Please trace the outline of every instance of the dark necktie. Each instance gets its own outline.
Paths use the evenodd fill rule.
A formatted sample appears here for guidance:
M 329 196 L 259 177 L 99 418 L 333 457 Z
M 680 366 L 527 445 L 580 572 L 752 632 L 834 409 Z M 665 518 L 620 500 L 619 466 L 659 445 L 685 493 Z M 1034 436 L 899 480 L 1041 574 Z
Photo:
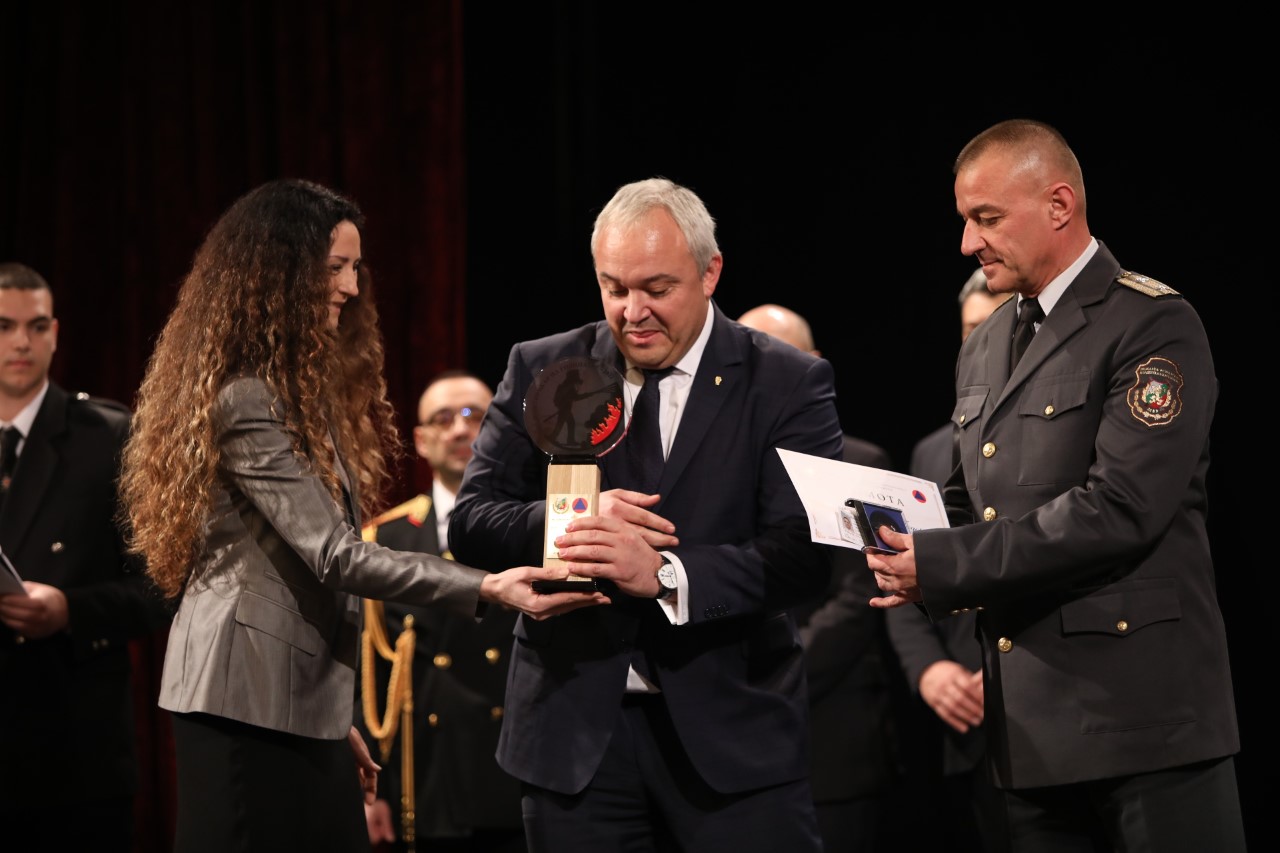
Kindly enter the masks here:
M 1043 320 L 1045 316 L 1036 298 L 1028 298 L 1023 300 L 1018 307 L 1019 316 L 1013 337 L 1010 360 L 1010 374 L 1011 374 L 1035 335 L 1035 324 Z
M 0 430 L 0 507 L 3 505 L 16 464 L 18 443 L 21 436 L 16 427 L 10 426 Z
M 659 382 L 673 371 L 673 366 L 659 370 L 643 370 L 645 380 L 633 406 L 631 421 L 621 449 L 626 449 L 628 481 L 624 487 L 646 493 L 653 493 L 659 484 L 665 461 L 662 445 L 659 421 L 660 405 Z

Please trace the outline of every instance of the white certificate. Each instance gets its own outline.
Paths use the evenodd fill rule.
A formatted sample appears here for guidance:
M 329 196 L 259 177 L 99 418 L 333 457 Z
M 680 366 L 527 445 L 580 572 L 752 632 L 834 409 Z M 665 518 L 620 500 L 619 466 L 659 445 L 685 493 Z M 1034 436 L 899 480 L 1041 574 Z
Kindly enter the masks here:
M 877 544 L 857 522 L 864 507 L 871 508 L 871 519 L 877 520 L 876 509 L 884 510 L 896 520 L 899 516 L 910 533 L 923 529 L 949 527 L 939 488 L 931 481 L 891 471 L 804 454 L 779 448 L 778 452 L 809 518 L 811 538 L 814 542 L 859 550 L 874 549 Z M 899 525 L 887 522 L 891 529 Z

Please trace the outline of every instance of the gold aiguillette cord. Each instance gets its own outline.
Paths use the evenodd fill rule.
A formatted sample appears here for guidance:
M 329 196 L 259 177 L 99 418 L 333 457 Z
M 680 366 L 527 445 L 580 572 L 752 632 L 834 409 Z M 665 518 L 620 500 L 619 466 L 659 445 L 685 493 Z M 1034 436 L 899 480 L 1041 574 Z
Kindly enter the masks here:
M 401 751 L 401 836 L 410 853 L 415 850 L 415 813 L 412 672 L 412 663 L 416 639 L 413 616 L 405 615 L 402 629 L 393 649 L 387 635 L 384 608 L 382 601 L 365 599 L 362 638 L 362 710 L 367 729 L 378 742 L 382 763 L 387 761 L 398 731 L 402 732 Z M 379 719 L 374 649 L 380 657 L 391 662 L 384 714 Z M 367 541 L 374 541 L 374 528 L 366 528 L 362 537 Z

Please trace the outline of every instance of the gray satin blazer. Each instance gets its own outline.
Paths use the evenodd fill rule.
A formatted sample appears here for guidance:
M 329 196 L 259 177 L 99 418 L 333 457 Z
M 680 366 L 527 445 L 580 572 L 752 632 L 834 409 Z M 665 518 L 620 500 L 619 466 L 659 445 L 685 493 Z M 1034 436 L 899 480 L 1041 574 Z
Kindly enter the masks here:
M 362 597 L 424 606 L 435 605 L 474 617 L 484 572 L 431 555 L 396 551 L 360 540 L 357 497 L 347 489 L 348 508 L 340 505 L 294 452 L 282 419 L 271 411 L 273 395 L 260 379 L 238 377 L 221 389 L 214 417 L 220 456 L 218 475 L 220 483 L 206 527 L 206 539 L 185 590 L 169 636 L 158 704 L 171 712 L 203 712 L 298 735 L 330 739 L 346 738 L 352 723 Z

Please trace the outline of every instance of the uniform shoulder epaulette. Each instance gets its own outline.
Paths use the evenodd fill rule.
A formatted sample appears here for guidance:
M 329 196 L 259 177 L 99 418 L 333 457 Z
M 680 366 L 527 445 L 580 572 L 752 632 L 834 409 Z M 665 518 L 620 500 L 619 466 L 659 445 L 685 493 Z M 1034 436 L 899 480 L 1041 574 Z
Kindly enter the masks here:
M 1176 290 L 1161 282 L 1141 274 L 1122 270 L 1116 279 L 1116 283 L 1154 298 L 1173 295 L 1180 295 Z
M 372 541 L 379 526 L 399 519 L 404 518 L 416 526 L 421 526 L 425 521 L 431 510 L 432 502 L 430 495 L 421 494 L 397 506 L 387 510 L 370 520 L 363 528 L 363 538 L 367 541 Z

